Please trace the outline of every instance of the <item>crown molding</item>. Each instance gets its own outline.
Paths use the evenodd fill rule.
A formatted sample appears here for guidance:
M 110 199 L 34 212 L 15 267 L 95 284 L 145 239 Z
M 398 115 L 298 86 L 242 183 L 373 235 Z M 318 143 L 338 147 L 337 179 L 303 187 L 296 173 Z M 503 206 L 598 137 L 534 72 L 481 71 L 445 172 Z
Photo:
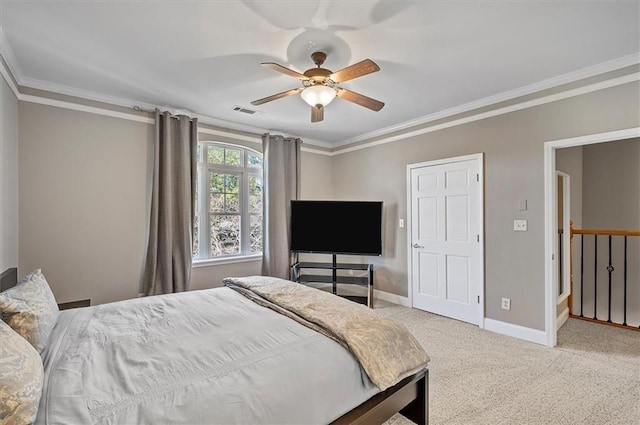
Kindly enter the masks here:
M 233 137 L 234 139 L 254 143 L 261 143 L 261 139 L 259 135 L 254 135 L 238 134 L 224 131 L 220 130 L 203 127 L 198 127 L 198 133 L 206 134 L 216 136 L 229 137 Z M 198 118 L 199 122 L 200 120 L 199 116 Z
M 474 110 L 553 88 L 630 66 L 640 64 L 640 52 L 595 65 L 538 82 L 474 101 L 411 120 L 353 137 L 337 143 L 333 144 L 334 149 L 343 146 L 368 140 L 406 129 Z
M 18 85 L 22 85 L 21 81 L 25 78 L 22 70 L 8 41 L 1 26 L 0 27 L 0 55 L 4 60 L 10 72 L 10 75 L 12 75 Z
M 333 156 L 333 152 L 314 149 L 305 147 L 304 143 L 307 143 L 306 140 L 301 147 L 301 151 L 318 155 L 329 156 L 329 157 Z
M 568 90 L 539 98 L 534 99 L 472 115 L 440 124 L 424 127 L 398 135 L 385 138 L 347 148 L 332 151 L 332 156 L 343 154 L 398 141 L 419 135 L 437 131 L 509 113 L 577 96 L 625 84 L 633 82 L 640 81 L 640 72 L 631 74 Z
M 21 81 L 20 86 L 88 100 L 132 109 L 136 106 L 142 110 L 153 111 L 156 109 L 166 110 L 167 109 L 171 110 L 176 108 L 165 105 L 158 105 L 127 98 L 107 95 L 100 93 L 36 79 L 26 77 Z M 196 117 L 205 124 L 224 127 L 233 130 L 251 133 L 261 134 L 267 131 L 266 129 L 235 123 L 201 114 L 194 113 L 190 116 Z
M 24 94 L 20 94 L 18 98 L 21 101 L 62 108 L 77 111 L 90 113 L 105 116 L 139 122 L 149 124 L 155 124 L 155 118 L 152 118 L 124 112 L 116 111 L 108 109 L 95 107 L 82 104 L 54 99 L 38 96 Z
M 14 80 L 15 78 L 17 82 L 17 73 L 21 73 L 19 66 L 15 72 L 11 72 L 9 61 L 13 61 L 15 67 L 17 64 L 15 58 L 2 29 L 0 26 L 0 73 L 13 93 L 16 98 L 19 98 L 20 94 L 19 89 Z
M 5 63 L 0 55 L 0 73 L 13 93 L 15 97 L 19 100 L 21 95 L 18 89 L 11 76 L 11 74 L 5 65 Z

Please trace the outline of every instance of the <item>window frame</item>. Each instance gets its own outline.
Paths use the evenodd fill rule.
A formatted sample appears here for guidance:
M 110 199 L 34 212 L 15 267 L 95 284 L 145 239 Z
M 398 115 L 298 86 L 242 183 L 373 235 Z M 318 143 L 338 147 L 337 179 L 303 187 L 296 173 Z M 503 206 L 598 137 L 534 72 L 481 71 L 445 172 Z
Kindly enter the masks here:
M 197 205 L 193 215 L 199 217 L 198 256 L 193 257 L 193 266 L 203 266 L 208 264 L 250 261 L 261 258 L 263 252 L 251 252 L 251 217 L 258 215 L 262 217 L 263 213 L 250 213 L 250 203 L 249 182 L 251 177 L 258 177 L 263 183 L 263 166 L 257 167 L 249 167 L 248 162 L 248 154 L 257 154 L 262 160 L 263 154 L 256 150 L 246 146 L 214 141 L 198 141 L 200 151 L 197 160 Z M 227 215 L 240 216 L 240 253 L 213 256 L 210 251 L 211 241 L 211 216 L 222 216 Z M 223 174 L 229 174 L 238 176 L 238 200 L 240 207 L 240 213 L 214 213 L 210 211 L 211 194 L 209 177 L 212 172 Z M 207 161 L 208 146 L 213 146 L 226 149 L 240 150 L 241 166 L 222 164 L 214 164 Z M 262 227 L 264 233 L 264 223 Z

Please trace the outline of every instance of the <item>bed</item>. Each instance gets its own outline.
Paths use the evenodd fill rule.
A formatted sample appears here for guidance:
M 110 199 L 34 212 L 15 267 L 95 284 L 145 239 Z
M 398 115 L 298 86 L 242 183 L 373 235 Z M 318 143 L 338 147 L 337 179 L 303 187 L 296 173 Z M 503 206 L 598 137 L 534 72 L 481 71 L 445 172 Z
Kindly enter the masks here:
M 349 344 L 307 322 L 296 313 L 281 311 L 282 305 L 271 305 L 268 294 L 257 292 L 247 295 L 243 279 L 227 282 L 228 287 L 142 298 L 84 308 L 61 311 L 43 352 L 44 380 L 36 423 L 49 425 L 74 423 L 91 424 L 131 423 L 141 424 L 178 423 L 226 424 L 230 423 L 301 424 L 311 423 L 356 424 L 382 423 L 398 411 L 419 425 L 428 423 L 428 371 L 424 363 L 392 385 L 384 384 L 367 369 L 369 360 L 356 360 L 352 351 L 344 348 Z

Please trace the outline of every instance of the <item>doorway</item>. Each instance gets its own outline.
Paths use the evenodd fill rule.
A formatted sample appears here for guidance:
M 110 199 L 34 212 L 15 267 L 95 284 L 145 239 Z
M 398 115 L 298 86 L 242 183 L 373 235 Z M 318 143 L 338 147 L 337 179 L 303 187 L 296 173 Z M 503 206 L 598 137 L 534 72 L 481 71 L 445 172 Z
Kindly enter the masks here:
M 627 129 L 604 133 L 595 134 L 546 142 L 544 146 L 544 192 L 545 214 L 545 324 L 546 346 L 555 347 L 557 343 L 557 307 L 558 283 L 555 276 L 558 258 L 554 253 L 557 230 L 557 196 L 556 149 L 577 146 L 595 144 L 640 137 L 640 127 Z
M 407 173 L 408 258 L 409 293 L 412 307 L 470 323 L 483 327 L 484 309 L 483 188 L 483 154 L 472 155 L 407 165 Z

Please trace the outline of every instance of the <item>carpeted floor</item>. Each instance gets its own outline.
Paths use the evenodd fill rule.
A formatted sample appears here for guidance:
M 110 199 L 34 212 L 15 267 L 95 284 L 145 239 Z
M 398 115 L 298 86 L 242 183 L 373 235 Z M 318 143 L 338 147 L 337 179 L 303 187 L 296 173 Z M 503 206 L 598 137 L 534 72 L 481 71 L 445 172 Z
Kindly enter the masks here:
M 430 356 L 430 425 L 477 424 L 554 424 L 562 425 L 582 424 L 640 425 L 640 332 L 569 319 L 558 334 L 558 346 L 553 349 L 486 331 L 472 325 L 413 309 L 387 304 L 376 306 L 376 312 L 401 322 L 415 335 Z M 396 414 L 385 425 L 405 425 L 411 422 Z

